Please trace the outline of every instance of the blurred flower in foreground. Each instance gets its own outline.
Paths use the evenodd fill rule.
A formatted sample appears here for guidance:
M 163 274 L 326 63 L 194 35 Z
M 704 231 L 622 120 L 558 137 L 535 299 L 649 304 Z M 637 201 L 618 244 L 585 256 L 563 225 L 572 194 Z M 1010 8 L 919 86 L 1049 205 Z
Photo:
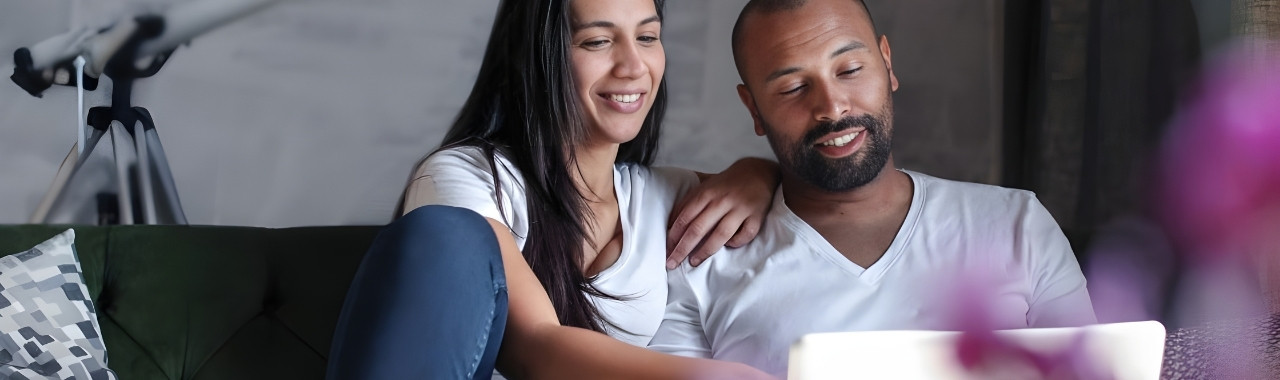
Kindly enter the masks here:
M 1070 345 L 1060 350 L 1047 352 L 1033 350 L 1008 340 L 1002 339 L 992 331 L 987 330 L 965 331 L 957 341 L 958 360 L 973 378 L 990 379 L 1016 379 L 1023 380 L 1034 379 L 1057 380 L 1109 380 L 1114 378 L 1102 366 L 1090 359 L 1085 350 L 1085 341 L 1089 337 L 1084 334 L 1076 335 Z
M 1275 378 L 1277 353 L 1270 341 L 1277 332 L 1260 326 L 1271 326 L 1267 314 L 1276 312 L 1275 294 L 1280 290 L 1280 221 L 1280 60 L 1276 53 L 1247 48 L 1256 44 L 1245 41 L 1235 50 L 1208 65 L 1170 125 L 1160 150 L 1155 210 L 1177 252 L 1187 255 L 1181 289 L 1175 294 L 1176 320 L 1190 325 L 1172 332 L 1166 346 L 1163 379 L 1242 379 Z M 1093 277 L 1090 281 L 1109 281 Z
M 1270 320 L 1265 315 L 1276 311 L 1275 295 L 1280 289 L 1280 223 L 1280 59 L 1279 52 L 1246 48 L 1258 45 L 1245 40 L 1235 51 L 1210 65 L 1190 94 L 1189 101 L 1172 123 L 1161 150 L 1159 179 L 1160 193 L 1159 213 L 1172 239 L 1189 258 L 1188 286 L 1177 297 L 1182 304 L 1178 317 L 1190 320 L 1205 320 L 1199 326 L 1176 332 L 1174 336 L 1200 336 L 1198 343 L 1179 346 L 1177 342 L 1166 355 L 1166 378 L 1270 379 L 1279 372 L 1269 367 L 1280 358 L 1267 342 L 1276 332 L 1256 328 Z M 1194 370 L 1198 377 L 1168 371 L 1170 366 Z
M 1179 318 L 1219 321 L 1228 327 L 1180 330 L 1199 334 L 1195 353 L 1183 357 L 1181 352 L 1166 352 L 1166 367 L 1196 371 L 1188 377 L 1166 371 L 1165 378 L 1255 379 L 1279 373 L 1264 361 L 1280 359 L 1279 345 L 1258 345 L 1280 335 L 1275 331 L 1257 331 L 1254 316 L 1262 314 L 1263 299 L 1256 290 L 1260 282 L 1263 295 L 1280 301 L 1280 56 L 1234 53 L 1209 65 L 1174 120 L 1160 150 L 1156 208 L 1166 233 L 1140 223 L 1120 221 L 1125 235 L 1097 242 L 1103 251 L 1093 253 L 1102 258 L 1126 256 L 1142 259 L 1131 263 L 1123 260 L 1097 260 L 1090 270 L 1090 289 L 1102 322 L 1148 319 L 1160 309 L 1161 291 L 1169 283 L 1162 273 L 1150 273 L 1150 266 L 1175 252 L 1188 254 L 1189 274 L 1184 280 L 1185 288 L 1178 294 Z M 1106 369 L 1088 362 L 1083 345 L 1086 335 L 1058 352 L 1036 352 L 993 334 L 987 299 L 991 289 L 982 288 L 980 278 L 968 278 L 953 290 L 953 319 L 964 332 L 956 347 L 957 359 L 975 376 L 985 378 L 1102 379 L 1111 377 Z M 1165 235 L 1175 246 L 1159 244 Z M 1177 366 L 1169 366 L 1172 353 Z
M 1280 61 L 1274 52 L 1268 55 L 1234 53 L 1212 64 L 1191 93 L 1191 100 L 1174 121 L 1161 152 L 1160 186 L 1162 193 L 1162 215 L 1174 239 L 1199 259 L 1212 259 L 1216 256 L 1240 254 L 1269 237 L 1273 246 L 1277 242 L 1274 237 L 1280 234 L 1280 138 Z
M 998 335 L 995 330 L 1011 328 L 999 325 L 993 313 L 996 308 L 993 302 L 997 298 L 999 279 L 1006 275 L 994 270 L 990 273 L 973 273 L 957 274 L 955 279 L 947 282 L 953 285 L 943 301 L 950 313 L 954 328 L 962 332 L 956 343 L 955 357 L 971 379 L 997 380 L 1006 379 L 1029 380 L 1033 379 L 1058 380 L 1113 380 L 1107 367 L 1090 359 L 1085 349 L 1087 335 L 1082 333 L 1072 337 L 1071 343 L 1056 349 L 1032 348 Z

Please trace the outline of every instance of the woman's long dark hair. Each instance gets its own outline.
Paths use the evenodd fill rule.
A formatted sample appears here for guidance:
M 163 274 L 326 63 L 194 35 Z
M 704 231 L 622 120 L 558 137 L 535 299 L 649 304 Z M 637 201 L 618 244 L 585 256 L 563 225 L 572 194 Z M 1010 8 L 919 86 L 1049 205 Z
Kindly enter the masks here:
M 583 194 L 577 187 L 571 172 L 578 170 L 573 148 L 584 141 L 588 133 L 572 73 L 570 0 L 504 0 L 500 3 L 478 77 L 468 99 L 444 139 L 440 149 L 467 146 L 480 147 L 489 159 L 497 189 L 500 168 L 493 159 L 495 153 L 502 152 L 522 174 L 528 206 L 529 230 L 522 254 L 549 295 L 561 324 L 603 332 L 607 322 L 587 294 L 614 300 L 620 299 L 598 290 L 582 272 L 587 228 L 591 214 Z M 636 137 L 620 146 L 616 162 L 650 165 L 655 156 L 667 100 L 664 78 L 654 98 L 654 103 Z M 663 17 L 663 0 L 654 0 L 659 18 Z

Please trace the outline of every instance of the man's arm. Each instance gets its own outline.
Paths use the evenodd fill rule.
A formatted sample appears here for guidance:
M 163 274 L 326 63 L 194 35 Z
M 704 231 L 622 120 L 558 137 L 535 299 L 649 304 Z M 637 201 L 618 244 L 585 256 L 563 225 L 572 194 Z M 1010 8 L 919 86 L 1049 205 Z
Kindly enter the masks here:
M 1028 202 L 1022 225 L 1022 246 L 1031 264 L 1030 280 L 1033 286 L 1027 317 L 1029 327 L 1064 327 L 1096 324 L 1097 320 L 1086 287 L 1086 281 L 1068 240 L 1051 215 L 1036 198 L 1032 197 Z
M 678 269 L 668 272 L 668 301 L 663 321 L 649 344 L 649 348 L 656 351 L 688 357 L 712 358 L 712 351 L 701 321 L 701 306 L 688 278 L 688 272 L 694 269 L 688 264 L 682 264 Z

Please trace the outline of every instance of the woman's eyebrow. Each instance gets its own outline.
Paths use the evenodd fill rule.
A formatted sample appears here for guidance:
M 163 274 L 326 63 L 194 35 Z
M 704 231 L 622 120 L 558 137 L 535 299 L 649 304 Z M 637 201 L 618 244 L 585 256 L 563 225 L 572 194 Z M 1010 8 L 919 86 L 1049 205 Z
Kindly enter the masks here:
M 638 23 L 638 25 L 643 25 L 651 23 L 660 22 L 661 22 L 661 18 L 657 15 L 654 15 L 650 17 L 645 19 Z
M 580 24 L 573 26 L 573 30 L 580 30 L 592 28 L 613 28 L 617 26 L 616 24 L 610 21 L 601 20 Z M 654 15 L 639 22 L 638 25 L 643 25 L 657 22 L 661 22 L 661 17 Z

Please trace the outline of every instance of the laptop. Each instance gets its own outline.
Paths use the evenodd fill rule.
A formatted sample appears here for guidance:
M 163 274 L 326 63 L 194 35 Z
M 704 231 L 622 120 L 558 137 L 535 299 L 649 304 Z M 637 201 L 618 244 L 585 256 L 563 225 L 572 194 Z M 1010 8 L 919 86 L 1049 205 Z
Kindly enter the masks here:
M 942 331 L 865 331 L 857 332 L 807 334 L 790 348 L 788 380 L 899 379 L 960 380 L 996 378 L 1026 379 L 1035 378 L 1039 373 L 1030 363 L 1016 355 L 1001 357 L 993 368 L 981 367 L 975 370 L 966 370 L 960 361 L 958 343 L 961 333 Z M 1060 355 L 1074 347 L 1078 358 L 1097 374 L 1119 380 L 1159 380 L 1164 349 L 1165 329 L 1158 321 L 1094 325 L 1085 327 L 1005 330 L 995 332 L 995 341 L 1007 343 L 1043 357 Z

